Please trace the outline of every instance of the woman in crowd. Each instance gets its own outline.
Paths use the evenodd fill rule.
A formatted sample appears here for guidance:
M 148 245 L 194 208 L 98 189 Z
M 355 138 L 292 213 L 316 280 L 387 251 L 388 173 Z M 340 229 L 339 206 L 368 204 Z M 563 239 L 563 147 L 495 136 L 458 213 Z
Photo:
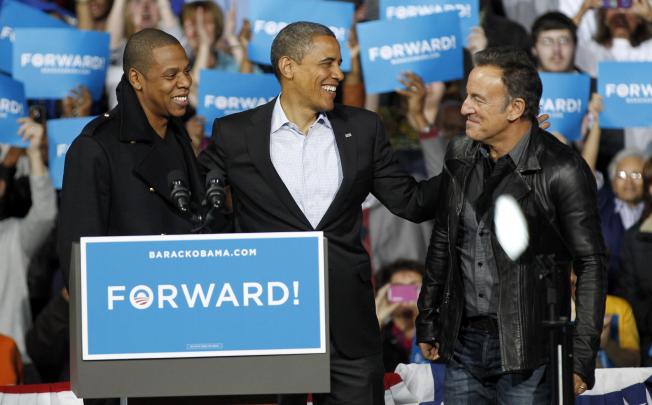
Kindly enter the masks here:
M 594 38 L 587 38 L 580 35 L 577 52 L 576 61 L 579 68 L 595 77 L 597 73 L 597 66 L 599 62 L 608 60 L 619 61 L 652 61 L 652 27 L 650 23 L 652 19 L 652 7 L 647 0 L 633 0 L 632 8 L 603 8 L 603 0 L 584 0 L 580 9 L 573 19 L 576 25 L 580 24 L 587 11 L 593 8 L 597 9 L 597 31 Z

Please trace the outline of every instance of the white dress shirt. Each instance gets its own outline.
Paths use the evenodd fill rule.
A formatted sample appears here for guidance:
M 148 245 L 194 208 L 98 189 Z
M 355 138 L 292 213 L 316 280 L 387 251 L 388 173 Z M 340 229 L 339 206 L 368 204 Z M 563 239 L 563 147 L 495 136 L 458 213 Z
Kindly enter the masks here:
M 295 201 L 313 227 L 316 228 L 332 202 L 340 186 L 343 177 L 340 157 L 331 123 L 325 114 L 321 113 L 305 135 L 300 130 L 297 125 L 289 121 L 281 105 L 279 96 L 276 100 L 272 116 L 270 139 L 270 154 L 271 160 L 277 172 Z

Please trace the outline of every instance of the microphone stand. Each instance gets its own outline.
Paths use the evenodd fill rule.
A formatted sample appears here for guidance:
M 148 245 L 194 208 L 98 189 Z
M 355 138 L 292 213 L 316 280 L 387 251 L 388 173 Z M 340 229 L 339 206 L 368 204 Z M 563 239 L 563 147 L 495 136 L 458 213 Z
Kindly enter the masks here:
M 566 292 L 560 286 L 560 273 L 563 273 L 561 267 L 555 265 L 554 255 L 537 256 L 537 259 L 545 272 L 539 276 L 545 278 L 546 288 L 547 319 L 541 323 L 548 329 L 549 347 L 549 375 L 551 390 L 551 404 L 558 405 L 570 405 L 575 403 L 572 372 L 573 364 L 571 323 L 569 317 L 560 315 L 561 303 L 570 302 L 570 286 Z M 563 277 L 569 278 L 569 275 L 562 274 Z M 566 285 L 561 282 L 561 286 Z

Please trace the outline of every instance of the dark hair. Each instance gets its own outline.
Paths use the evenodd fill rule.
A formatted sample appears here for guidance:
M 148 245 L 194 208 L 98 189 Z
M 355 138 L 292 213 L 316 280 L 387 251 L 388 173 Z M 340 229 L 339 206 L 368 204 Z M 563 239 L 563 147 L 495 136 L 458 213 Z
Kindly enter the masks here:
M 542 92 L 542 82 L 536 69 L 526 52 L 520 49 L 513 47 L 491 47 L 479 52 L 474 55 L 474 63 L 476 67 L 485 66 L 494 66 L 498 68 L 502 71 L 502 81 L 506 88 L 510 99 L 521 98 L 525 101 L 525 109 L 522 117 L 535 120 L 539 112 L 539 104 Z
M 224 27 L 224 15 L 222 10 L 216 2 L 211 0 L 198 0 L 189 3 L 185 3 L 181 11 L 180 19 L 182 23 L 187 19 L 192 19 L 193 23 L 196 16 L 197 9 L 201 8 L 212 16 L 215 27 L 213 42 L 216 42 L 222 35 Z
M 604 46 L 610 46 L 612 42 L 613 38 L 612 34 L 607 25 L 606 18 L 607 9 L 601 8 L 596 15 L 597 27 L 595 37 L 595 41 Z M 631 34 L 629 39 L 630 43 L 634 48 L 652 37 L 652 26 L 640 17 L 637 17 L 639 23 Z
M 151 65 L 152 59 L 152 50 L 166 46 L 175 45 L 182 46 L 175 37 L 160 30 L 151 28 L 146 28 L 131 36 L 127 42 L 124 52 L 123 61 L 123 74 L 127 74 L 132 67 L 141 73 L 145 74 Z
M 301 62 L 306 54 L 312 46 L 312 37 L 321 35 L 335 37 L 335 34 L 327 27 L 321 24 L 303 21 L 300 21 L 289 24 L 280 31 L 274 39 L 271 48 L 271 62 L 275 76 L 280 79 L 280 73 L 278 70 L 278 63 L 281 58 L 286 56 L 297 62 Z
M 650 191 L 650 187 L 652 187 L 652 156 L 646 160 L 642 171 L 643 183 L 643 196 L 645 207 L 643 214 L 641 218 L 645 219 L 652 214 L 652 194 Z
M 414 260 L 406 259 L 399 259 L 381 268 L 378 272 L 376 276 L 377 284 L 377 288 L 389 282 L 392 276 L 400 271 L 413 271 L 423 276 L 425 272 L 425 266 L 420 262 Z
M 533 46 L 538 40 L 538 38 L 542 31 L 557 30 L 569 30 L 571 34 L 574 43 L 577 44 L 577 27 L 571 18 L 560 12 L 555 11 L 546 13 L 538 17 L 533 23 L 531 30 L 531 39 Z

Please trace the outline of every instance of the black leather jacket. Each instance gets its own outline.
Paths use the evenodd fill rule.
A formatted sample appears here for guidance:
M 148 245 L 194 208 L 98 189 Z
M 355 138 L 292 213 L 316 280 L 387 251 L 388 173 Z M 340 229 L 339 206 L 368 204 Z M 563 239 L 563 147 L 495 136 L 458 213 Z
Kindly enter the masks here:
M 605 250 L 596 203 L 596 185 L 593 175 L 581 156 L 533 124 L 530 141 L 515 171 L 507 176 L 494 195 L 510 194 L 517 200 L 528 223 L 530 239 L 528 248 L 515 263 L 508 258 L 493 235 L 492 244 L 499 275 L 498 318 L 502 364 L 505 371 L 529 370 L 544 364 L 548 358 L 547 330 L 541 323 L 547 318 L 546 281 L 551 268 L 557 269 L 556 290 L 561 304 L 560 315 L 570 316 L 569 288 L 571 263 L 578 275 L 577 294 L 577 316 L 573 336 L 574 372 L 579 374 L 591 388 L 594 383 L 595 356 L 599 346 L 599 337 L 603 322 L 605 295 Z M 439 355 L 446 361 L 450 359 L 460 327 L 464 306 L 464 296 L 461 273 L 455 248 L 466 183 L 476 158 L 480 144 L 466 137 L 460 137 L 451 142 L 446 153 L 441 195 L 447 196 L 440 201 L 426 261 L 427 269 L 418 303 L 417 342 L 439 342 Z

